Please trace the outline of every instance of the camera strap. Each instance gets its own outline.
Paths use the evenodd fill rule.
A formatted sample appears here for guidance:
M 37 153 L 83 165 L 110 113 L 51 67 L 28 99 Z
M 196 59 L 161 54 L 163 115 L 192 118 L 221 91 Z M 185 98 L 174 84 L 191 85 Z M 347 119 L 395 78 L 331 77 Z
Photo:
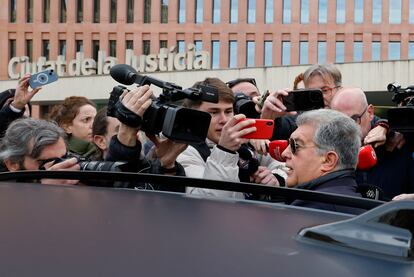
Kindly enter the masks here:
M 142 118 L 138 115 L 133 112 L 123 105 L 121 101 L 119 100 L 115 105 L 115 115 L 118 120 L 122 123 L 130 127 L 139 128 L 142 124 Z

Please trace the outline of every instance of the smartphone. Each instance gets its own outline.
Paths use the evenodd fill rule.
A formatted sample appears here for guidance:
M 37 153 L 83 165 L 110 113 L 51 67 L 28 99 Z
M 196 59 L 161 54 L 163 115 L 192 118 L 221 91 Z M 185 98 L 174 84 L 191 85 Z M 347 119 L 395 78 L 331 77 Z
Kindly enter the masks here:
M 252 127 L 252 126 L 256 127 L 256 131 L 252 133 L 246 134 L 248 135 L 243 136 L 243 138 L 252 139 L 269 139 L 272 137 L 273 133 L 274 126 L 274 122 L 273 120 L 265 119 L 254 119 L 256 122 L 252 125 L 247 126 L 246 128 Z M 246 119 L 243 120 L 247 120 L 247 117 Z
M 29 80 L 29 84 L 32 89 L 49 84 L 58 80 L 58 77 L 53 69 L 49 69 L 44 71 L 33 74 L 31 76 Z
M 318 89 L 301 89 L 297 90 L 290 91 L 288 95 L 283 97 L 283 104 L 287 107 L 286 111 L 304 111 L 317 109 L 324 108 L 324 101 L 322 91 Z

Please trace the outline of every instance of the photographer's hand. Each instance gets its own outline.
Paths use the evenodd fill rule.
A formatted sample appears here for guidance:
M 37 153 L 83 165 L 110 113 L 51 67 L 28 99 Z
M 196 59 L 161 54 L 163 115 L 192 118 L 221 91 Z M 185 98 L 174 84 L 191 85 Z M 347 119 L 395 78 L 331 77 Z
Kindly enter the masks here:
M 65 160 L 62 162 L 54 164 L 52 162 L 45 164 L 46 171 L 47 170 L 71 170 L 73 171 L 80 170 L 79 163 L 78 165 L 78 160 L 75 158 L 72 158 Z M 44 184 L 54 184 L 71 185 L 75 185 L 79 183 L 79 180 L 54 179 L 41 179 L 41 183 Z
M 268 146 L 270 142 L 269 140 L 265 139 L 250 139 L 249 143 L 252 145 L 257 152 L 258 154 L 263 155 L 267 155 L 268 153 Z
M 280 90 L 273 92 L 271 92 L 265 101 L 261 112 L 261 118 L 264 119 L 270 119 L 274 120 L 275 118 L 280 117 L 287 115 L 294 115 L 298 112 L 293 111 L 291 112 L 286 112 L 286 108 L 284 104 L 283 105 L 282 97 L 288 95 L 289 91 L 288 89 L 283 89 L 285 90 Z
M 151 98 L 152 92 L 148 85 L 146 85 L 134 89 L 130 91 L 123 94 L 122 103 L 125 107 L 142 118 L 145 112 L 152 102 Z M 125 124 L 121 123 L 118 131 L 117 137 L 120 143 L 126 146 L 133 147 L 136 145 L 137 135 L 139 128 L 131 127 Z
M 23 76 L 23 78 L 19 80 L 18 86 L 16 88 L 15 95 L 13 100 L 11 104 L 14 108 L 21 110 L 25 109 L 25 105 L 29 103 L 35 94 L 39 91 L 40 91 L 41 87 L 39 87 L 35 89 L 29 91 L 29 80 L 32 74 L 28 73 Z
M 162 139 L 157 136 L 147 134 L 147 137 L 154 143 L 155 147 L 155 152 L 156 156 L 160 159 L 160 163 L 163 168 L 170 169 L 175 167 L 175 162 L 177 157 L 186 149 L 188 145 L 183 143 L 177 143 L 171 140 L 166 138 Z
M 279 186 L 279 183 L 277 179 L 273 174 L 267 167 L 263 166 L 259 166 L 258 170 L 254 173 L 251 177 L 255 183 L 260 184 L 272 186 Z
M 218 144 L 219 145 L 227 149 L 232 151 L 236 151 L 240 148 L 241 144 L 247 143 L 249 140 L 241 137 L 253 132 L 256 131 L 256 127 L 252 127 L 246 128 L 246 127 L 254 124 L 256 120 L 251 119 L 240 121 L 246 118 L 244 114 L 238 114 L 232 118 L 223 126 Z
M 376 127 L 370 130 L 364 139 L 364 144 L 372 144 L 374 148 L 382 145 L 385 144 L 386 140 L 387 129 L 381 126 L 376 126 Z

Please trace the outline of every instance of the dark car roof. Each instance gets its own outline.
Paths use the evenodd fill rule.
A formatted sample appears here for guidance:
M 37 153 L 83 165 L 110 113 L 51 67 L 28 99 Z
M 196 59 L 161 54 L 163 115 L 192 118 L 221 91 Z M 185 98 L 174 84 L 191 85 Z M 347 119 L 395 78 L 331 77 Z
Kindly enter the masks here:
M 7 276 L 390 276 L 413 276 L 413 263 L 382 259 L 375 256 L 339 250 L 333 247 L 320 247 L 297 240 L 296 236 L 303 228 L 350 218 L 343 214 L 291 207 L 284 205 L 245 201 L 206 199 L 186 196 L 182 194 L 90 187 L 34 185 L 30 184 L 0 183 L 0 218 L 1 222 L 0 251 L 0 276 Z

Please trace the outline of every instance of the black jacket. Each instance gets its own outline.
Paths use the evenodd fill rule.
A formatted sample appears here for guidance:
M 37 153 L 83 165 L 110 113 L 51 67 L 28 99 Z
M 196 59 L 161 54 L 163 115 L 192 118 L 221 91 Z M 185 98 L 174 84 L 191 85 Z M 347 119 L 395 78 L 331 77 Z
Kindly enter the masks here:
M 392 152 L 386 151 L 383 146 L 375 148 L 375 150 L 378 160 L 376 166 L 368 170 L 356 170 L 356 177 L 357 183 L 363 185 L 368 184 L 377 186 L 383 190 L 385 198 L 390 199 L 397 195 L 404 193 L 414 193 L 414 160 L 412 154 L 412 152 L 406 144 L 400 149 L 396 149 Z
M 350 196 L 357 197 L 361 197 L 361 194 L 356 191 L 358 186 L 355 180 L 355 172 L 351 168 L 346 170 L 342 170 L 336 171 L 320 177 L 309 182 L 298 186 L 297 188 L 310 190 L 322 192 L 333 193 Z M 354 214 L 360 214 L 366 211 L 362 209 L 338 205 L 325 203 L 308 201 L 300 200 L 296 200 L 291 203 L 291 205 L 307 207 L 339 212 Z
M 23 116 L 24 110 L 20 111 L 22 112 L 17 113 L 12 110 L 11 109 L 9 105 L 7 105 L 0 110 L 0 137 L 3 137 L 10 123 L 19 118 Z
M 128 147 L 119 142 L 119 141 L 115 135 L 111 140 L 105 161 L 123 161 L 127 163 L 122 168 L 123 171 L 155 174 L 165 174 L 164 170 L 161 166 L 159 160 L 150 161 L 142 156 L 141 155 L 142 144 L 138 141 L 135 147 Z M 129 182 L 115 183 L 114 187 L 145 189 L 156 190 L 180 192 L 185 192 L 185 186 L 171 186 L 160 184 L 149 184 L 140 182 L 138 180 Z M 185 176 L 184 168 L 178 163 L 176 161 L 176 176 Z

